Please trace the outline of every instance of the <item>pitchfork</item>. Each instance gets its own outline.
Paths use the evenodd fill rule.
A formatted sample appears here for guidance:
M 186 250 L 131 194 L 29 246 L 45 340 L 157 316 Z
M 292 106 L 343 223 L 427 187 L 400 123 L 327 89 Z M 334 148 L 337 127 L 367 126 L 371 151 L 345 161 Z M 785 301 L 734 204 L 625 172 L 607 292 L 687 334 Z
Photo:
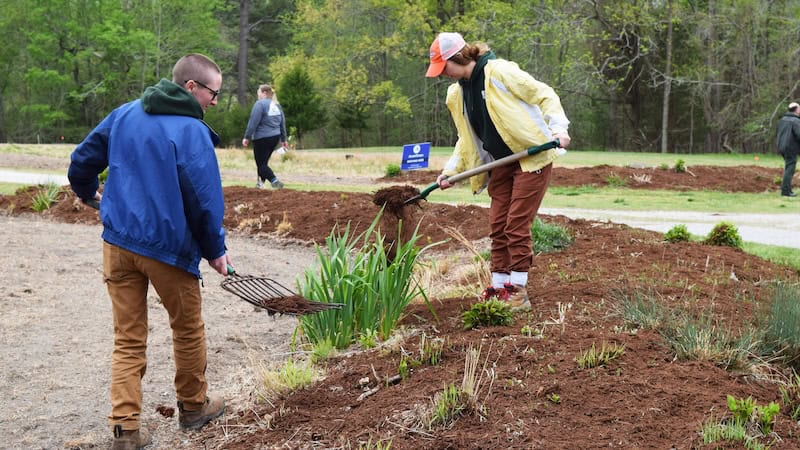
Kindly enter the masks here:
M 345 304 L 337 303 L 328 303 L 311 301 L 295 293 L 278 282 L 270 278 L 238 274 L 232 267 L 228 265 L 228 276 L 221 283 L 221 287 L 225 290 L 256 306 L 267 310 L 270 316 L 276 314 L 299 315 L 314 313 L 334 309 L 339 309 Z

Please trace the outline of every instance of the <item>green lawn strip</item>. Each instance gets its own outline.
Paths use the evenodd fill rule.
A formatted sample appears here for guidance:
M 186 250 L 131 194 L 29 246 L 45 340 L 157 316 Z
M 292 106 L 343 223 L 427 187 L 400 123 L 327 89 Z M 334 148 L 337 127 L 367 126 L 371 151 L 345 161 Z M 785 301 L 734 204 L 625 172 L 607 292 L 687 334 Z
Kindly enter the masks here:
M 750 242 L 743 242 L 742 246 L 742 250 L 749 254 L 752 254 L 776 264 L 785 265 L 791 267 L 800 272 L 800 252 L 795 248 L 784 247 Z

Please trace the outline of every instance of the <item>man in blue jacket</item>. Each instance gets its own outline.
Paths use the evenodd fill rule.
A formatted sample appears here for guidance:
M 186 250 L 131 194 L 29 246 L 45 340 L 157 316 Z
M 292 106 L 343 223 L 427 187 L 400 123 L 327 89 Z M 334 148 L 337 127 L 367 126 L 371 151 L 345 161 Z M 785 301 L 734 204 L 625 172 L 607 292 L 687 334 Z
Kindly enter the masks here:
M 172 332 L 176 372 L 174 380 L 179 410 L 179 424 L 182 429 L 198 429 L 225 411 L 222 396 L 207 394 L 205 329 L 202 317 L 199 262 L 204 257 L 219 274 L 226 275 L 230 260 L 226 252 L 225 233 L 222 227 L 224 204 L 220 175 L 214 147 L 220 139 L 202 120 L 207 107 L 216 105 L 223 77 L 218 65 L 204 55 L 190 54 L 178 60 L 173 69 L 172 82 L 165 79 L 145 90 L 141 98 L 123 105 L 111 112 L 72 152 L 68 175 L 72 189 L 85 203 L 99 205 L 103 228 L 103 276 L 111 299 L 114 324 L 114 347 L 112 358 L 110 424 L 114 433 L 113 449 L 142 448 L 150 442 L 150 435 L 140 422 L 142 395 L 141 381 L 146 369 L 148 282 L 153 285 L 169 315 Z M 108 166 L 108 175 L 102 195 L 98 191 L 98 176 Z
M 788 105 L 788 112 L 782 116 L 777 125 L 777 145 L 779 152 L 783 157 L 785 161 L 785 167 L 781 187 L 781 196 L 796 197 L 792 189 L 792 180 L 795 170 L 797 161 L 798 153 L 800 153 L 800 104 L 793 102 Z

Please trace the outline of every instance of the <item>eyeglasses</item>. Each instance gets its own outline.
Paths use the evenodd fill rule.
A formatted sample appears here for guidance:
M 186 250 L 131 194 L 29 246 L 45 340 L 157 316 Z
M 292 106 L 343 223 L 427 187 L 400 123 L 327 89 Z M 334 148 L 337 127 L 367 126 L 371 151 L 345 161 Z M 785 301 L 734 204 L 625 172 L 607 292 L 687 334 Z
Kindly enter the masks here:
M 221 94 L 219 90 L 214 90 L 210 88 L 204 84 L 196 80 L 184 80 L 184 83 L 188 83 L 188 81 L 193 81 L 200 86 L 206 89 L 210 92 L 212 93 L 211 101 L 212 101 Z

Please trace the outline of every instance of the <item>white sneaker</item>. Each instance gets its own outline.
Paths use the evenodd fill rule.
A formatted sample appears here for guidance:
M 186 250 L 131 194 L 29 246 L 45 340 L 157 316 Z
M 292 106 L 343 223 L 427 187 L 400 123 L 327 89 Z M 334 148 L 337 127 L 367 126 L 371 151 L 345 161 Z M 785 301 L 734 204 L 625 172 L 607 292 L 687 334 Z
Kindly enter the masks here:
M 255 186 L 257 189 L 261 189 L 265 186 L 264 185 L 261 179 L 259 178 Z

